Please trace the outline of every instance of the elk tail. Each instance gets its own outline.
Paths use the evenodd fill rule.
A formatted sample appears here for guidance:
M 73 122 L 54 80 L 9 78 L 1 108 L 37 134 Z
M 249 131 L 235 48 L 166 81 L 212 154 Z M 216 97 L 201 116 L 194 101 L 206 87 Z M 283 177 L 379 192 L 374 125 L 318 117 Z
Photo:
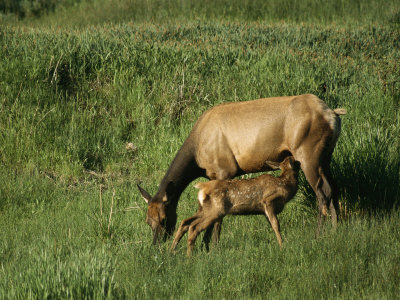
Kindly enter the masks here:
M 336 108 L 335 110 L 334 108 L 334 113 L 339 116 L 339 115 L 343 115 L 347 114 L 347 110 L 344 108 Z

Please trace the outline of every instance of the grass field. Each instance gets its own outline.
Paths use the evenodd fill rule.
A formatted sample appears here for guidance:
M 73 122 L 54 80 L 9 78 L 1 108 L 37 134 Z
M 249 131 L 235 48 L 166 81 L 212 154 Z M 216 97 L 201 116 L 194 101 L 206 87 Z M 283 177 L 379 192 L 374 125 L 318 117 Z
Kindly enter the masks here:
M 344 298 L 395 299 L 400 292 L 400 152 L 400 5 L 395 1 L 327 1 L 324 6 L 313 0 L 293 1 L 296 10 L 286 1 L 205 1 L 203 6 L 194 1 L 95 0 L 89 1 L 48 1 L 49 5 L 35 8 L 32 1 L 12 8 L 3 0 L 0 6 L 0 92 L 0 299 L 55 298 L 180 298 L 184 299 L 223 298 L 301 299 L 320 298 Z M 349 112 L 342 119 L 342 132 L 333 156 L 332 170 L 340 188 L 342 220 L 335 232 L 327 225 L 321 237 L 315 237 L 317 214 L 315 196 L 302 176 L 299 193 L 280 216 L 284 246 L 280 251 L 273 232 L 264 217 L 227 217 L 224 221 L 220 243 L 209 252 L 203 251 L 199 242 L 192 257 L 187 259 L 184 240 L 175 255 L 169 252 L 170 241 L 159 247 L 151 247 L 151 230 L 145 223 L 146 205 L 135 188 L 138 181 L 153 194 L 169 164 L 199 116 L 208 108 L 219 103 L 314 92 L 332 108 L 343 107 Z M 193 185 L 182 194 L 178 209 L 178 221 L 192 214 L 197 207 Z M 127 143 L 133 143 L 134 147 L 126 150 Z

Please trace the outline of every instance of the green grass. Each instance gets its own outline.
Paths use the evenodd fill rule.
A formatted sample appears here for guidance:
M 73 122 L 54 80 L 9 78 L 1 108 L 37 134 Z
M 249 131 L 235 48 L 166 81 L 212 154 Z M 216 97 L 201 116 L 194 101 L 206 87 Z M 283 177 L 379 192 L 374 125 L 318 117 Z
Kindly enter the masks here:
M 304 213 L 295 220 L 285 213 L 281 216 L 283 233 L 285 240 L 284 248 L 280 250 L 273 233 L 264 217 L 229 217 L 225 220 L 220 244 L 208 253 L 200 250 L 199 244 L 191 259 L 186 258 L 185 238 L 175 254 L 169 253 L 167 245 L 157 248 L 151 246 L 150 230 L 143 222 L 144 212 L 140 210 L 120 211 L 125 206 L 117 203 L 112 225 L 116 233 L 107 239 L 97 231 L 98 222 L 92 218 L 93 210 L 99 210 L 99 200 L 94 189 L 84 192 L 79 190 L 77 199 L 67 191 L 53 203 L 34 208 L 33 212 L 9 211 L 1 221 L 1 227 L 9 229 L 1 233 L 2 246 L 0 254 L 2 263 L 0 285 L 2 297 L 9 298 L 84 298 L 120 297 L 155 298 L 243 298 L 312 298 L 318 295 L 328 298 L 395 298 L 399 291 L 398 282 L 400 276 L 398 271 L 400 243 L 398 231 L 400 216 L 399 211 L 393 211 L 390 215 L 350 219 L 342 223 L 334 233 L 329 228 L 320 238 L 315 238 L 315 224 L 307 218 L 313 215 Z M 103 195 L 105 211 L 108 215 L 111 198 L 110 191 Z M 124 195 L 122 187 L 115 192 L 117 200 Z
M 9 22 L 15 20 L 28 24 L 45 24 L 49 26 L 83 26 L 106 23 L 141 22 L 151 20 L 158 23 L 168 22 L 217 21 L 223 20 L 227 21 L 250 22 L 254 21 L 271 22 L 290 22 L 312 24 L 316 22 L 320 24 L 342 23 L 349 24 L 378 24 L 399 23 L 400 11 L 398 1 L 394 0 L 354 0 L 350 1 L 336 0 L 317 1 L 313 0 L 254 0 L 250 1 L 224 0 L 205 0 L 201 1 L 189 0 L 154 0 L 150 1 L 140 0 L 46 0 L 39 1 L 28 0 L 0 0 L 0 13 L 3 12 L 3 19 Z
M 95 1 L 67 2 L 38 17 L 28 15 L 17 22 L 9 13 L 0 18 L 0 225 L 0 299 L 53 298 L 255 298 L 396 298 L 399 292 L 399 257 L 400 133 L 399 113 L 400 61 L 400 36 L 396 19 L 400 7 L 394 2 L 366 1 L 328 2 L 323 10 L 316 1 L 294 2 L 300 9 L 290 10 L 271 1 L 271 9 L 259 5 L 260 15 L 249 2 L 214 1 L 200 7 L 198 2 L 116 1 Z M 264 217 L 229 217 L 224 220 L 221 242 L 208 253 L 202 250 L 198 240 L 193 258 L 186 259 L 186 239 L 182 241 L 175 255 L 167 251 L 171 241 L 159 247 L 151 246 L 151 231 L 144 221 L 146 205 L 135 188 L 138 180 L 153 194 L 172 159 L 201 113 L 218 103 L 313 92 L 333 107 L 344 107 L 349 111 L 342 119 L 342 132 L 333 156 L 332 170 L 339 186 L 343 220 L 335 232 L 328 225 L 321 237 L 315 238 L 316 220 L 315 197 L 303 177 L 299 193 L 280 216 L 285 248 L 279 250 L 274 234 Z M 193 213 L 197 207 L 194 188 L 190 186 L 182 196 L 178 209 L 179 221 Z M 128 142 L 134 144 L 134 150 L 125 149 Z M 312 13 L 303 21 L 308 6 Z

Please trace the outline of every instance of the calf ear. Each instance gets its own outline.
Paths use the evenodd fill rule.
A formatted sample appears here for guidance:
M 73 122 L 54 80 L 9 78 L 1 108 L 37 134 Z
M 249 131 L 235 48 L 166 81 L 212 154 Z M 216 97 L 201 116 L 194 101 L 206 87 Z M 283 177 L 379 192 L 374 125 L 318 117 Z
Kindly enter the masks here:
M 270 161 L 265 161 L 265 165 L 273 170 L 277 170 L 280 169 L 280 164 L 276 162 Z
M 151 201 L 151 197 L 152 198 L 150 194 L 142 188 L 141 188 L 139 184 L 137 184 L 137 186 L 143 198 L 147 204 Z

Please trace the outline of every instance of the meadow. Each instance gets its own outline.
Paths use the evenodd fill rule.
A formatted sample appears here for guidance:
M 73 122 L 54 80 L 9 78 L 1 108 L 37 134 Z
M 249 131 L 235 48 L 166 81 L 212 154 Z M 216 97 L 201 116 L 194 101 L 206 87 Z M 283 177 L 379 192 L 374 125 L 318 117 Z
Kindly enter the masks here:
M 1 0 L 0 6 L 0 200 L 0 299 L 72 298 L 178 298 L 183 299 L 232 298 L 279 299 L 342 298 L 395 299 L 400 292 L 400 112 L 400 5 L 395 1 L 327 1 L 323 6 L 316 0 L 294 1 L 203 1 L 149 1 L 141 0 L 43 1 L 40 8 L 33 0 L 12 8 L 9 1 Z M 146 206 L 135 186 L 139 181 L 148 192 L 154 193 L 168 166 L 199 116 L 210 107 L 219 103 L 305 93 L 315 93 L 332 108 L 343 107 L 349 112 L 342 119 L 342 132 L 335 150 L 331 167 L 340 190 L 341 220 L 336 231 L 327 224 L 322 234 L 316 238 L 317 211 L 315 196 L 302 175 L 298 193 L 279 216 L 284 244 L 281 251 L 265 216 L 224 218 L 220 243 L 207 252 L 198 240 L 193 256 L 187 259 L 185 238 L 174 255 L 169 251 L 170 241 L 160 246 L 152 246 L 151 230 L 145 222 Z M 192 183 L 182 195 L 178 208 L 178 222 L 196 211 L 195 190 Z

